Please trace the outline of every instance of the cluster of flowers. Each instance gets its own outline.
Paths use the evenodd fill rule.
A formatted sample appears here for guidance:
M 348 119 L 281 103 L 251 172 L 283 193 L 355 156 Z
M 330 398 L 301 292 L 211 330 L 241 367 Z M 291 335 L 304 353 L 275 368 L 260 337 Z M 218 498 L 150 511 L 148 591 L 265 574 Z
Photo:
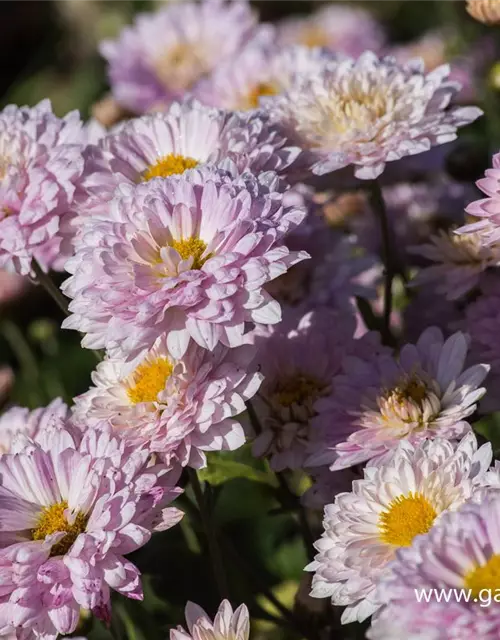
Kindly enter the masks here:
M 475 630 L 481 638 L 496 638 L 499 613 L 460 602 L 446 611 L 440 603 L 416 603 L 413 587 L 449 584 L 477 589 L 497 587 L 500 467 L 492 465 L 491 446 L 479 446 L 469 423 L 478 410 L 490 411 L 500 376 L 500 349 L 494 340 L 500 309 L 500 154 L 479 186 L 488 197 L 466 208 L 476 221 L 467 223 L 459 217 L 470 194 L 443 174 L 443 155 L 431 148 L 454 141 L 458 128 L 477 119 L 480 109 L 455 104 L 460 85 L 450 79 L 447 64 L 425 72 L 423 60 L 408 60 L 408 51 L 389 51 L 380 28 L 367 14 L 338 7 L 319 10 L 311 19 L 275 26 L 258 24 L 247 3 L 173 3 L 154 14 L 142 16 L 115 41 L 102 44 L 114 97 L 134 116 L 108 130 L 73 113 L 60 120 L 46 100 L 33 108 L 9 106 L 0 113 L 0 265 L 24 276 L 54 269 L 70 273 L 61 290 L 71 301 L 63 327 L 81 332 L 84 348 L 106 350 L 92 377 L 93 385 L 68 408 L 60 400 L 32 413 L 15 406 L 0 420 L 0 635 L 48 640 L 76 630 L 81 608 L 108 621 L 111 589 L 131 598 L 142 598 L 140 571 L 123 556 L 146 544 L 153 533 L 178 523 L 183 513 L 166 505 L 182 491 L 176 485 L 183 468 L 206 466 L 207 452 L 233 450 L 252 440 L 254 456 L 265 456 L 275 471 L 302 470 L 314 479 L 304 504 L 325 507 L 324 534 L 316 544 L 312 595 L 346 607 L 343 622 L 375 617 L 369 637 L 375 640 L 393 637 L 464 638 Z M 407 318 L 392 314 L 393 328 L 416 338 L 396 350 L 367 326 L 366 305 L 377 320 L 382 267 L 378 256 L 388 241 L 393 247 L 390 270 L 402 275 L 407 264 L 419 266 Z M 219 638 L 248 640 L 248 609 L 223 603 L 213 623 L 199 607 L 189 603 L 186 614 L 189 631 L 172 630 L 172 640 Z M 383 173 L 390 238 L 382 237 L 375 225 L 374 180 Z M 242 416 L 250 399 L 257 420 L 248 426 Z M 409 183 L 411 172 L 424 173 L 431 169 L 435 177 Z M 322 175 L 328 175 L 328 191 L 319 193 Z M 446 629 L 435 622 L 446 615 Z

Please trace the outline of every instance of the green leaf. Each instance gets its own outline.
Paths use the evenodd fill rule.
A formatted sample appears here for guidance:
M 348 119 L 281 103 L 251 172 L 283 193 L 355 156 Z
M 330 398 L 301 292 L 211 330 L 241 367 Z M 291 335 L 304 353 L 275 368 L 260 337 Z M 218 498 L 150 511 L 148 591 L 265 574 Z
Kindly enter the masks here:
M 278 485 L 276 478 L 271 472 L 259 470 L 249 465 L 227 458 L 222 454 L 213 454 L 208 457 L 208 464 L 206 468 L 199 471 L 200 480 L 206 481 L 213 486 L 217 486 L 235 478 L 243 478 L 251 481 L 265 484 L 274 487 Z

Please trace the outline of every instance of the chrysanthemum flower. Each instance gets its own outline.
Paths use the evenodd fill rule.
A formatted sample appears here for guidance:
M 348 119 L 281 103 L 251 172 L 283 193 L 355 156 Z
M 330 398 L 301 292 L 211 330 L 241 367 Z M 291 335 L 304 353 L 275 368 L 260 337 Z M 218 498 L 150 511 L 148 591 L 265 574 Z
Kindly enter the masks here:
M 181 627 L 170 630 L 170 640 L 248 640 L 250 631 L 249 613 L 245 604 L 240 605 L 234 612 L 229 601 L 224 600 L 220 605 L 217 613 L 213 621 L 201 607 L 191 602 L 186 604 L 185 615 L 188 632 Z
M 301 222 L 306 213 L 298 207 L 283 208 L 283 196 L 251 176 L 235 180 L 220 172 L 207 169 L 186 171 L 183 175 L 147 182 L 116 197 L 110 205 L 109 220 L 90 219 L 76 245 L 76 254 L 65 266 L 73 275 L 63 286 L 63 291 L 74 300 L 69 304 L 72 315 L 62 325 L 86 333 L 82 343 L 86 348 L 109 348 L 111 357 L 134 358 L 144 350 L 151 349 L 159 336 L 166 334 L 168 350 L 176 359 L 183 356 L 191 339 L 211 351 L 220 342 L 229 347 L 241 346 L 248 323 L 273 324 L 280 321 L 280 306 L 263 290 L 263 285 L 285 272 L 292 265 L 308 257 L 305 252 L 290 252 L 284 245 L 285 235 Z
M 457 446 L 443 439 L 428 440 L 416 446 L 402 441 L 392 455 L 381 465 L 365 467 L 363 480 L 354 480 L 351 492 L 339 494 L 334 503 L 326 506 L 323 524 L 325 531 L 315 546 L 319 553 L 306 569 L 314 572 L 311 596 L 316 597 L 329 597 L 334 605 L 347 606 L 342 617 L 342 622 L 362 621 L 373 613 L 380 605 L 376 588 L 378 581 L 399 548 L 411 545 L 415 536 L 427 533 L 443 512 L 455 509 L 472 496 L 474 485 L 487 470 L 492 458 L 491 444 L 485 444 L 478 450 L 476 437 L 469 433 Z
M 319 48 L 310 48 L 298 46 L 282 49 L 276 48 L 275 35 L 272 31 L 262 33 L 254 39 L 235 56 L 219 66 L 212 75 L 200 83 L 196 95 L 204 103 L 231 110 L 245 112 L 257 110 L 264 104 L 269 104 L 277 96 L 289 89 L 297 80 L 318 74 L 325 64 L 332 56 Z
M 420 270 L 412 282 L 412 286 L 433 286 L 438 294 L 444 295 L 448 300 L 456 300 L 464 296 L 478 285 L 481 274 L 491 267 L 496 267 L 500 265 L 500 243 L 484 246 L 478 233 L 460 235 L 451 230 L 447 232 L 441 230 L 439 233 L 430 237 L 430 242 L 411 248 L 412 253 L 422 256 L 435 263 Z
M 309 16 L 305 17 L 285 19 L 278 24 L 278 35 L 279 43 L 283 45 L 302 45 L 308 47 L 320 47 L 329 49 L 334 52 L 358 57 L 365 50 L 379 51 L 384 44 L 385 36 L 380 25 L 370 13 L 360 8 L 335 3 L 322 6 Z
M 9 105 L 0 114 L 0 267 L 16 271 L 23 275 L 30 273 L 32 259 L 36 258 L 45 270 L 52 268 L 62 271 L 65 257 L 61 255 L 59 231 L 64 217 L 69 212 L 77 184 L 83 170 L 82 145 L 87 137 L 78 113 L 73 111 L 61 119 L 53 115 L 49 100 L 45 100 L 32 108 Z
M 234 173 L 243 173 L 246 169 L 256 174 L 266 171 L 286 172 L 300 154 L 300 149 L 290 144 L 277 125 L 270 124 L 267 114 L 255 114 L 242 118 L 229 112 L 209 107 L 193 100 L 172 104 L 166 113 L 157 113 L 130 120 L 101 139 L 99 144 L 88 147 L 85 153 L 85 168 L 78 196 L 76 225 L 81 226 L 83 218 L 91 216 L 108 217 L 109 202 L 120 185 L 134 185 L 146 182 L 158 177 L 165 178 L 208 163 L 222 164 Z
M 472 202 L 465 210 L 471 216 L 480 220 L 467 224 L 456 231 L 459 233 L 471 233 L 478 234 L 484 244 L 497 244 L 500 240 L 500 153 L 493 156 L 492 164 L 492 168 L 486 170 L 485 177 L 476 182 L 476 186 L 489 197 Z
M 343 58 L 325 64 L 323 70 L 302 82 L 297 82 L 285 93 L 275 98 L 270 104 L 269 109 L 274 117 L 297 135 L 298 143 L 313 154 L 312 172 L 322 175 L 353 164 L 355 177 L 372 180 L 382 173 L 387 162 L 427 151 L 433 146 L 455 140 L 457 128 L 475 120 L 482 112 L 476 107 L 449 107 L 450 102 L 460 87 L 446 80 L 450 69 L 444 65 L 425 75 L 422 62 L 418 60 L 400 66 L 391 58 L 379 58 L 369 51 L 357 59 Z
M 175 508 L 165 508 L 181 491 L 174 486 L 176 477 L 164 467 L 148 465 L 149 453 L 145 448 L 132 447 L 102 431 L 88 430 L 81 440 L 78 434 L 60 425 L 39 433 L 38 441 L 29 442 L 15 454 L 5 454 L 0 459 L 0 517 L 2 524 L 0 563 L 2 567 L 2 602 L 0 606 L 0 630 L 6 631 L 18 630 L 21 637 L 54 640 L 58 634 L 72 633 L 77 625 L 82 607 L 100 618 L 110 619 L 110 591 L 114 589 L 126 597 L 142 599 L 140 572 L 125 556 L 147 543 L 153 530 L 164 530 L 178 522 L 182 514 Z
M 411 547 L 399 551 L 389 570 L 380 583 L 379 592 L 385 606 L 377 616 L 368 634 L 370 640 L 398 640 L 402 638 L 429 638 L 433 640 L 467 640 L 475 637 L 484 640 L 497 640 L 500 623 L 500 611 L 498 605 L 498 595 L 500 591 L 499 562 L 500 498 L 493 497 L 479 504 L 467 503 L 457 512 L 445 514 L 437 525 L 425 536 L 416 537 Z M 452 597 L 436 599 L 435 595 L 443 591 Z M 415 597 L 424 590 L 430 597 Z
M 262 430 L 255 439 L 253 451 L 256 456 L 268 456 L 273 469 L 280 471 L 286 468 L 300 468 L 304 466 L 311 444 L 315 439 L 314 431 L 311 427 L 311 419 L 317 415 L 316 405 L 319 399 L 330 395 L 335 384 L 335 376 L 340 372 L 343 358 L 348 353 L 362 353 L 366 350 L 376 352 L 381 348 L 376 335 L 370 335 L 359 341 L 353 339 L 355 327 L 354 318 L 325 309 L 319 309 L 305 314 L 300 310 L 287 309 L 283 322 L 268 332 L 254 338 L 259 351 L 256 360 L 264 377 L 263 383 L 254 403 Z
M 425 330 L 415 345 L 407 344 L 402 348 L 397 358 L 386 353 L 370 358 L 352 357 L 344 361 L 344 373 L 338 377 L 333 396 L 318 403 L 321 425 L 332 439 L 337 438 L 337 444 L 330 451 L 333 469 L 340 469 L 382 456 L 397 446 L 400 440 L 407 440 L 415 444 L 428 437 L 441 437 L 445 439 L 458 439 L 472 429 L 466 418 L 474 413 L 478 401 L 486 391 L 480 386 L 489 370 L 489 365 L 480 364 L 464 369 L 468 346 L 467 337 L 459 331 L 445 341 L 441 331 L 434 326 Z M 318 451 L 310 457 L 310 465 L 317 456 L 323 465 L 328 452 L 318 444 Z
M 496 25 L 500 23 L 500 3 L 496 0 L 466 0 L 466 9 L 471 16 L 483 24 Z
M 63 421 L 69 416 L 69 410 L 67 406 L 60 398 L 56 398 L 46 407 L 36 409 L 32 411 L 24 407 L 18 406 L 13 407 L 1 415 L 0 420 L 0 454 L 10 452 L 14 440 L 18 434 L 23 434 L 28 437 L 33 438 L 37 436 L 39 432 Z
M 206 0 L 202 2 L 171 3 L 155 13 L 138 15 L 134 25 L 123 30 L 117 41 L 104 41 L 99 49 L 109 64 L 108 73 L 114 97 L 120 104 L 136 113 L 144 113 L 152 107 L 180 99 L 193 90 L 198 82 L 224 60 L 234 55 L 256 30 L 256 19 L 246 2 L 225 2 L 221 0 Z
M 98 427 L 102 421 L 109 422 L 120 436 L 132 444 L 148 446 L 151 451 L 161 454 L 167 462 L 177 460 L 181 465 L 202 466 L 206 464 L 204 451 L 233 450 L 245 443 L 243 428 L 234 417 L 245 411 L 245 402 L 257 392 L 262 376 L 250 367 L 255 351 L 250 345 L 229 349 L 220 345 L 210 352 L 192 343 L 183 358 L 177 361 L 169 355 L 164 338 L 160 338 L 152 350 L 133 364 L 120 359 L 107 359 L 100 363 L 91 377 L 95 386 L 74 400 L 73 417 L 78 424 L 86 424 Z

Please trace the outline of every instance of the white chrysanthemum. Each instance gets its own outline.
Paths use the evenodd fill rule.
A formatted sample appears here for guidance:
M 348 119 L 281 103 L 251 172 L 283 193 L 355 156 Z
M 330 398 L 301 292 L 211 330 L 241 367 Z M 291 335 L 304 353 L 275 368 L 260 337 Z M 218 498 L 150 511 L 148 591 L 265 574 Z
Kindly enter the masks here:
M 443 439 L 427 440 L 416 447 L 405 441 L 379 465 L 365 468 L 363 480 L 353 481 L 352 492 L 339 494 L 333 504 L 325 506 L 324 533 L 315 545 L 319 553 L 306 570 L 315 571 L 311 596 L 320 598 L 329 597 L 334 605 L 347 605 L 341 622 L 363 621 L 380 607 L 376 591 L 377 582 L 395 555 L 396 549 L 411 545 L 415 536 L 426 534 L 443 512 L 454 510 L 471 497 L 475 486 L 486 472 L 492 456 L 489 442 L 478 449 L 476 437 L 469 433 L 457 446 Z
M 257 392 L 262 376 L 251 367 L 255 349 L 249 345 L 231 349 L 219 345 L 212 353 L 192 343 L 183 358 L 176 360 L 169 355 L 165 339 L 161 337 L 151 351 L 131 363 L 119 358 L 109 358 L 100 363 L 92 375 L 93 387 L 75 399 L 73 419 L 82 426 L 98 427 L 105 420 L 127 441 L 137 446 L 146 446 L 163 457 L 166 462 L 177 461 L 183 466 L 201 467 L 206 464 L 204 451 L 233 450 L 245 443 L 245 436 L 241 425 L 235 416 L 245 411 L 245 402 Z
M 496 267 L 500 265 L 500 242 L 484 246 L 480 233 L 458 234 L 452 231 L 446 232 L 442 230 L 439 233 L 430 237 L 430 242 L 410 249 L 412 253 L 420 255 L 436 264 L 434 264 L 420 270 L 412 283 L 415 286 L 433 285 L 437 293 L 445 296 L 449 300 L 457 300 L 473 289 L 478 285 L 480 275 L 490 267 Z
M 188 630 L 186 631 L 181 627 L 170 630 L 170 640 L 248 640 L 250 632 L 249 612 L 247 607 L 242 603 L 234 612 L 229 601 L 225 600 L 221 602 L 213 622 L 204 610 L 193 602 L 187 602 L 185 614 Z
M 312 172 L 322 175 L 354 164 L 356 177 L 363 179 L 374 179 L 383 172 L 386 162 L 427 151 L 433 146 L 455 140 L 457 128 L 475 120 L 483 112 L 475 107 L 449 108 L 450 101 L 460 88 L 458 84 L 448 81 L 449 67 L 444 65 L 427 74 L 420 59 L 399 66 L 393 58 L 379 58 L 371 52 L 365 52 L 357 60 L 343 57 L 326 63 L 320 73 L 315 74 L 301 82 L 295 82 L 286 93 L 276 97 L 269 106 L 273 117 L 294 131 L 303 147 L 308 149 L 315 155 Z

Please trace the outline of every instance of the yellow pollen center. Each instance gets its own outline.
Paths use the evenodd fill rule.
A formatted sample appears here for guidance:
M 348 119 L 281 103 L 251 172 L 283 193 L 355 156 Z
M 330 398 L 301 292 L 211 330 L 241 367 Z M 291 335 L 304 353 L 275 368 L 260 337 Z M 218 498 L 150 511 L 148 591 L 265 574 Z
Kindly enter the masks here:
M 288 407 L 294 404 L 301 404 L 309 400 L 313 401 L 317 399 L 324 387 L 319 381 L 311 377 L 304 375 L 299 375 L 287 378 L 278 383 L 272 397 L 281 405 Z
M 410 546 L 415 536 L 427 533 L 432 526 L 437 515 L 436 511 L 429 501 L 421 494 L 411 492 L 406 496 L 400 496 L 394 499 L 390 504 L 387 510 L 381 513 L 378 524 L 381 540 L 387 544 L 393 545 L 399 547 Z
M 250 92 L 245 99 L 242 104 L 242 109 L 246 110 L 255 109 L 259 107 L 260 97 L 277 95 L 279 92 L 279 88 L 275 85 L 271 83 L 258 83 Z
M 387 393 L 386 397 L 392 399 L 402 405 L 407 400 L 411 400 L 418 404 L 422 403 L 426 397 L 428 389 L 425 383 L 417 377 L 413 376 L 406 379 L 402 380 L 400 384 Z
M 161 83 L 168 89 L 179 91 L 189 89 L 192 85 L 203 77 L 207 72 L 206 55 L 194 45 L 181 42 L 170 48 L 153 61 L 153 67 Z
M 132 382 L 127 391 L 127 395 L 133 404 L 149 402 L 156 402 L 159 393 L 164 390 L 167 381 L 173 370 L 173 366 L 167 358 L 161 357 L 142 364 L 138 366 L 132 375 Z
M 467 573 L 464 578 L 464 582 L 465 588 L 470 589 L 473 596 L 477 598 L 482 590 L 488 590 L 492 593 L 496 593 L 496 590 L 500 589 L 500 554 L 494 554 L 489 559 L 485 565 L 476 567 Z
M 88 516 L 82 513 L 78 513 L 73 523 L 69 525 L 64 513 L 68 506 L 68 502 L 64 500 L 48 507 L 44 507 L 40 515 L 38 522 L 37 527 L 31 531 L 32 540 L 44 540 L 49 535 L 59 532 L 65 532 L 66 534 L 58 543 L 52 546 L 50 556 L 64 555 L 71 547 L 77 538 L 79 534 L 85 531 L 88 520 Z
M 175 174 L 181 174 L 188 169 L 195 168 L 199 163 L 193 158 L 171 153 L 158 159 L 156 163 L 147 168 L 142 175 L 142 181 L 145 182 L 158 177 L 165 178 Z
M 202 240 L 196 237 L 192 237 L 188 239 L 175 240 L 169 245 L 175 249 L 183 260 L 186 260 L 191 257 L 193 258 L 191 269 L 196 270 L 201 268 L 209 256 L 202 257 L 207 247 L 206 243 Z

